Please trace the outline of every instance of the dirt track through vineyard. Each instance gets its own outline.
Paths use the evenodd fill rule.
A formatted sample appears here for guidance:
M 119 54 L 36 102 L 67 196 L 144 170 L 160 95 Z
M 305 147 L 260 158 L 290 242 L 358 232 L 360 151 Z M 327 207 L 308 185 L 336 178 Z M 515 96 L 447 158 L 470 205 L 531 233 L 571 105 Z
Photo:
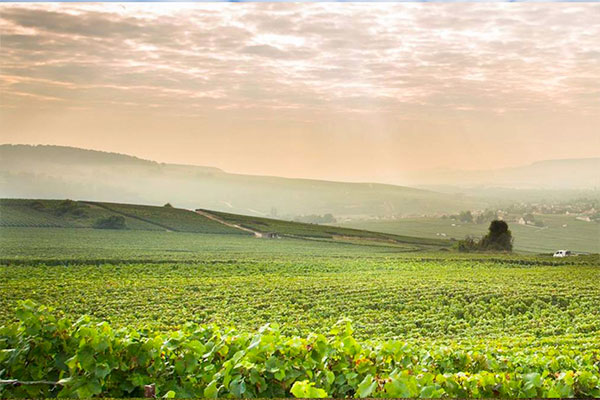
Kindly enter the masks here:
M 228 222 L 214 215 L 202 210 L 195 210 L 195 212 L 205 217 L 220 223 L 224 225 L 245 231 L 253 234 L 257 237 L 260 238 L 263 236 L 262 233 L 249 228 L 244 227 L 233 223 Z

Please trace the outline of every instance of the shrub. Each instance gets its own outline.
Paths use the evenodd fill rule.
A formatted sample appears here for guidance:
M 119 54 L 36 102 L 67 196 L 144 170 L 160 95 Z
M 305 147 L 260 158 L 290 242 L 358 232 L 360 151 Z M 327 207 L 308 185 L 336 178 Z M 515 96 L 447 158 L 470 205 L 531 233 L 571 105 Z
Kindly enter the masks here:
M 86 206 L 83 206 L 77 202 L 69 199 L 61 201 L 55 209 L 54 212 L 57 216 L 61 216 L 70 215 L 78 217 L 84 217 L 87 215 L 85 211 Z
M 38 211 L 42 211 L 46 209 L 46 207 L 44 203 L 38 200 L 34 200 L 36 201 L 32 201 L 29 205 L 31 208 Z
M 476 240 L 471 237 L 468 237 L 463 240 L 459 241 L 457 244 L 457 248 L 459 252 L 470 252 L 477 251 L 479 248 L 479 244 Z
M 125 217 L 121 216 L 114 215 L 107 217 L 98 219 L 93 226 L 94 228 L 99 229 L 126 229 Z

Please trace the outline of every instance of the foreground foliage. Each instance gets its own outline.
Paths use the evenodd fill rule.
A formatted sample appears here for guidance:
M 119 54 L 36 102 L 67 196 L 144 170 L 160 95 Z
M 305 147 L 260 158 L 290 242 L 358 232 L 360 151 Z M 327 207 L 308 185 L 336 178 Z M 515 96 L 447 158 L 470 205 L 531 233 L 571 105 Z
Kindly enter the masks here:
M 372 397 L 597 397 L 600 362 L 600 271 L 597 255 L 562 259 L 541 256 L 441 253 L 400 253 L 400 248 L 316 240 L 259 240 L 244 236 L 122 230 L 3 228 L 0 237 L 0 326 L 0 380 L 53 381 L 58 385 L 0 386 L 0 397 L 90 396 L 141 397 L 144 385 L 155 383 L 159 397 L 321 397 L 325 396 Z M 55 311 L 20 301 L 23 297 L 55 307 Z M 335 325 L 341 316 L 353 319 L 354 333 L 346 323 Z M 128 225 L 143 220 L 126 217 Z M 259 328 L 269 321 L 280 324 Z
M 343 321 L 335 325 L 328 336 L 312 334 L 304 338 L 283 336 L 276 327 L 265 326 L 254 334 L 188 324 L 182 330 L 166 333 L 123 329 L 115 330 L 106 322 L 96 322 L 85 316 L 73 324 L 67 319 L 57 319 L 50 310 L 28 301 L 21 303 L 17 311 L 18 323 L 0 328 L 0 379 L 37 380 L 55 380 L 58 385 L 0 386 L 0 397 L 89 397 L 93 396 L 140 397 L 146 384 L 156 383 L 157 396 L 168 397 L 425 397 L 600 397 L 600 342 L 599 338 L 550 340 L 534 342 L 509 340 L 503 341 L 437 344 L 430 342 L 414 342 L 394 341 L 361 343 L 353 338 L 351 324 Z M 578 352 L 571 349 L 575 342 Z

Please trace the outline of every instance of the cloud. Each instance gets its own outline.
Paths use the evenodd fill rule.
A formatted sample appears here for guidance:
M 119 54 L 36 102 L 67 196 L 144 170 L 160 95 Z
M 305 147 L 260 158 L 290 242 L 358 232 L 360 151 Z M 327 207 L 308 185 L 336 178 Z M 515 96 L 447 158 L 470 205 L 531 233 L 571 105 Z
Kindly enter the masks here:
M 249 54 L 264 57 L 279 59 L 294 58 L 292 52 L 282 50 L 276 47 L 269 45 L 262 44 L 260 45 L 254 45 L 246 46 L 241 49 L 241 53 Z
M 191 4 L 184 8 L 165 4 L 145 7 L 134 4 L 113 8 L 91 5 L 73 5 L 69 6 L 2 4 L 3 54 L 2 73 L 13 79 L 3 87 L 10 92 L 13 87 L 20 93 L 53 90 L 52 82 L 76 84 L 57 96 L 67 101 L 74 96 L 82 102 L 103 102 L 99 89 L 128 91 L 127 103 L 143 106 L 149 95 L 159 102 L 177 93 L 193 97 L 225 98 L 236 104 L 243 103 L 251 91 L 254 105 L 269 108 L 277 98 L 259 99 L 256 90 L 241 89 L 253 86 L 292 105 L 305 103 L 308 96 L 337 108 L 343 107 L 343 99 L 362 98 L 360 102 L 350 101 L 353 111 L 371 97 L 376 105 L 380 96 L 398 100 L 398 107 L 411 100 L 424 107 L 453 106 L 489 110 L 492 105 L 503 104 L 503 109 L 521 109 L 526 102 L 534 106 L 551 108 L 559 104 L 588 110 L 595 107 L 587 93 L 596 93 L 600 74 L 598 45 L 600 4 L 566 6 L 486 4 L 372 4 L 323 4 L 246 4 L 242 6 L 223 4 Z M 49 86 L 43 90 L 44 84 L 13 86 L 30 78 L 43 79 Z M 150 94 L 138 87 L 153 87 Z
M 420 136 L 427 138 L 425 149 L 440 143 L 440 154 L 448 151 L 447 131 L 474 144 L 474 134 L 503 137 L 513 148 L 522 146 L 524 134 L 537 138 L 529 148 L 543 148 L 543 135 L 559 135 L 566 129 L 579 129 L 589 137 L 600 112 L 600 23 L 600 4 L 384 3 L 247 3 L 243 4 L 207 3 L 76 3 L 5 3 L 0 5 L 1 58 L 0 63 L 0 112 L 17 132 L 40 132 L 50 127 L 48 114 L 60 121 L 55 131 L 73 129 L 73 115 L 89 118 L 79 124 L 94 124 L 110 115 L 125 115 L 126 126 L 143 125 L 144 132 L 165 125 L 174 136 L 186 139 L 202 125 L 222 134 L 224 146 L 239 139 L 239 129 L 269 135 L 295 132 L 289 141 L 313 150 L 329 139 L 329 154 L 338 150 L 350 135 L 363 145 L 348 150 L 352 155 L 365 149 L 365 136 L 374 135 L 385 138 L 381 145 L 394 163 L 402 149 L 418 146 Z M 417 163 L 421 157 L 414 151 L 404 157 Z M 552 123 L 557 116 L 574 125 Z M 135 118 L 144 118 L 153 123 L 130 122 Z

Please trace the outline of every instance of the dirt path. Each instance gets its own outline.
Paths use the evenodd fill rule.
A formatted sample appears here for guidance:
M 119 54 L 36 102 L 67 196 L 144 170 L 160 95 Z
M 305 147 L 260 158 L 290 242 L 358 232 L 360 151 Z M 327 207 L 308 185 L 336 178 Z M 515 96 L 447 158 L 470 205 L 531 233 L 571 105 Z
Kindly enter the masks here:
M 262 233 L 242 226 L 232 223 L 226 221 L 212 214 L 202 210 L 196 210 L 195 212 L 208 218 L 215 221 L 227 226 L 245 231 L 253 234 L 257 237 L 260 238 L 262 237 Z

